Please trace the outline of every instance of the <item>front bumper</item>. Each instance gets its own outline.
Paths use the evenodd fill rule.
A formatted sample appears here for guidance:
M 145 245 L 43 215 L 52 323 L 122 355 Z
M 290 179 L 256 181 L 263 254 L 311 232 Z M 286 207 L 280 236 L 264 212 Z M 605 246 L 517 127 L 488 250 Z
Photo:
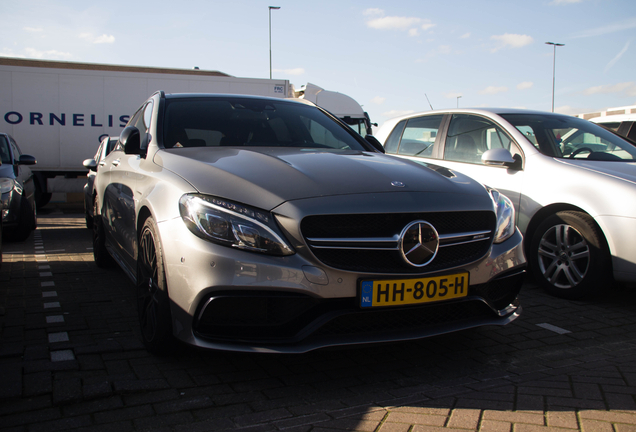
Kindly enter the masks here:
M 470 275 L 469 293 L 465 298 L 421 305 L 361 310 L 358 301 L 358 281 L 383 275 L 340 270 L 325 266 L 305 251 L 286 257 L 272 257 L 221 246 L 202 240 L 190 233 L 180 218 L 158 224 L 162 241 L 175 336 L 182 341 L 200 347 L 232 351 L 300 353 L 323 347 L 416 339 L 486 325 L 505 325 L 517 318 L 521 309 L 516 299 L 521 287 L 525 271 L 525 260 L 521 246 L 522 238 L 518 231 L 506 241 L 492 246 L 488 255 L 476 262 L 451 271 L 467 271 Z M 447 269 L 425 277 L 452 272 Z M 417 277 L 414 273 L 402 276 Z

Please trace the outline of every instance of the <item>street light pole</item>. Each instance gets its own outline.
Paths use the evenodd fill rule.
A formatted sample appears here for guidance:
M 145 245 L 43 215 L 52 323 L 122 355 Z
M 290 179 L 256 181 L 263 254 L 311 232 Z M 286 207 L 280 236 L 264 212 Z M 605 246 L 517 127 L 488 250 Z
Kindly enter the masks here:
M 551 45 L 554 47 L 553 50 L 553 78 L 552 99 L 552 112 L 554 112 L 554 103 L 555 83 L 555 72 L 556 52 L 556 47 L 559 46 L 564 46 L 565 44 L 549 42 L 545 42 L 545 44 Z
M 281 8 L 282 7 L 274 6 L 269 6 L 269 51 L 270 75 L 270 79 L 272 79 L 272 62 L 271 43 L 271 13 L 272 9 L 277 10 Z

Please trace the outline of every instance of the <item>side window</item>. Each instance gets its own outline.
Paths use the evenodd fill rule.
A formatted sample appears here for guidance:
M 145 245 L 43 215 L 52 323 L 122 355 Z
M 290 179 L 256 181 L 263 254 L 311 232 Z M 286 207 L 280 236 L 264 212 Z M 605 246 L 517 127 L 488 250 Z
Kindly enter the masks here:
M 406 124 L 406 120 L 402 120 L 404 121 L 399 122 L 390 134 L 386 141 L 384 145 L 386 153 L 391 154 L 396 154 L 398 149 L 399 144 L 402 133 Z
M 16 163 L 20 158 L 21 154 L 22 154 L 14 140 L 11 138 L 10 139 L 10 143 L 12 148 L 13 156 Z
M 435 142 L 443 116 L 444 115 L 434 115 L 409 119 L 402 135 L 398 150 L 398 154 L 404 155 L 428 157 L 432 155 L 433 146 Z
M 462 114 L 456 114 L 452 116 L 445 144 L 444 155 L 445 160 L 483 164 L 481 157 L 485 151 L 498 148 L 503 148 L 516 153 L 517 151 L 516 146 L 513 146 L 510 138 L 501 128 L 491 121 L 477 116 Z
M 0 135 L 0 159 L 3 164 L 12 164 L 11 155 L 9 148 L 8 140 L 2 135 Z

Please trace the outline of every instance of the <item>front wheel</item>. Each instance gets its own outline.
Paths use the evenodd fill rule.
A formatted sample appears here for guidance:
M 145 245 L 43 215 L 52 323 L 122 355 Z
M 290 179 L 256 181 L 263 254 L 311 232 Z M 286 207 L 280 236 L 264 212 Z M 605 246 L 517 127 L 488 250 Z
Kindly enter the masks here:
M 164 269 L 163 254 L 156 224 L 152 218 L 148 218 L 144 224 L 139 239 L 137 266 L 137 295 L 138 311 L 143 341 L 147 350 L 154 354 L 165 354 L 169 352 L 174 342 L 171 319 L 170 305 Z
M 572 299 L 577 299 L 589 294 L 603 286 L 611 276 L 609 272 L 609 255 L 603 234 L 590 216 L 584 213 L 575 211 L 562 211 L 547 217 L 538 227 L 533 236 L 529 255 L 531 267 L 536 280 L 552 295 L 563 298 Z

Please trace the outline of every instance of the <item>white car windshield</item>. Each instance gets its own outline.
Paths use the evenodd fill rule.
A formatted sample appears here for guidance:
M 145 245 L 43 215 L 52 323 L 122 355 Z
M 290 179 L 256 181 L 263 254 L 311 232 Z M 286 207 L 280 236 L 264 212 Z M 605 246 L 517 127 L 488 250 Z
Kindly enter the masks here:
M 612 132 L 602 127 L 582 119 L 563 115 L 541 114 L 502 114 L 501 116 L 514 126 L 542 153 L 551 157 L 608 161 L 636 161 L 636 146 Z

